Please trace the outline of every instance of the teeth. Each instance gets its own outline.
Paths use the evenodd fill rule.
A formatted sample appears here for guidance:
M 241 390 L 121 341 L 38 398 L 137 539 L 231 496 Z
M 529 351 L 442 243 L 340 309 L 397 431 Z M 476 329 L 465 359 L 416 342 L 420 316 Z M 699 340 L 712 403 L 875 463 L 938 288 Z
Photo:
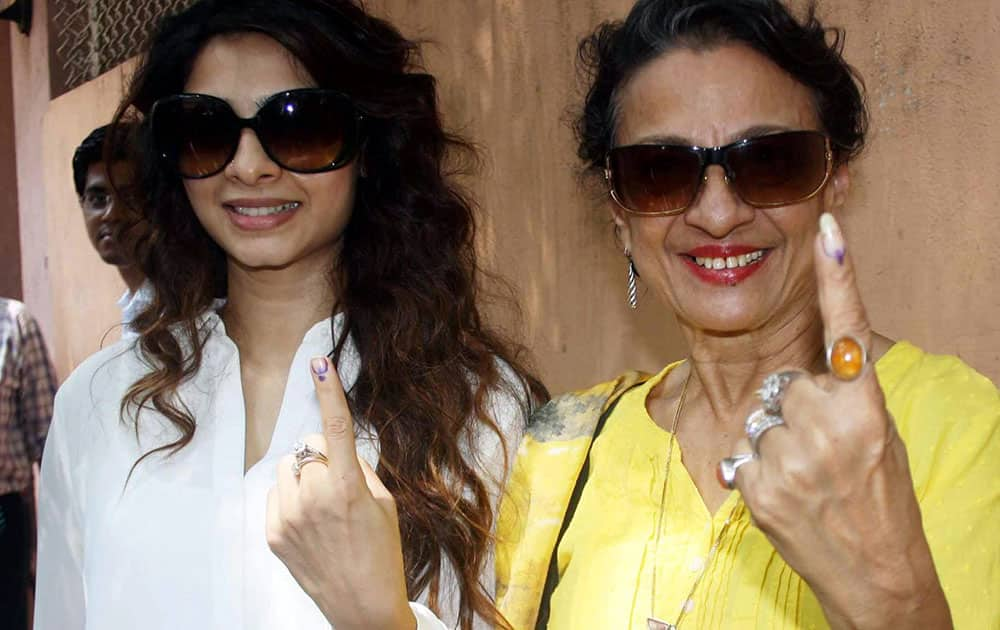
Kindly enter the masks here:
M 236 213 L 245 216 L 255 217 L 272 215 L 291 210 L 300 206 L 300 202 L 291 202 L 282 205 L 269 207 L 246 207 L 230 206 Z
M 733 269 L 739 267 L 744 267 L 755 263 L 762 259 L 764 255 L 764 250 L 758 250 L 750 253 L 737 256 L 721 257 L 714 258 L 708 257 L 694 257 L 696 264 L 710 270 L 714 270 Z

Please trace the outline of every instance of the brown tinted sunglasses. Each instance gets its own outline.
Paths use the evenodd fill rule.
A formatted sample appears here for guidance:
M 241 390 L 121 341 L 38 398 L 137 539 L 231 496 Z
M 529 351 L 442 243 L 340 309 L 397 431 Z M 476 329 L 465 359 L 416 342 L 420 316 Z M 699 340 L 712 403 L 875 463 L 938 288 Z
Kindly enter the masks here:
M 829 138 L 819 131 L 790 131 L 740 140 L 722 147 L 704 147 L 662 144 L 641 144 L 616 147 L 606 155 L 605 175 L 613 199 L 628 212 L 644 215 L 669 215 L 683 212 L 695 201 L 706 178 L 706 169 L 713 164 L 724 168 L 726 180 L 741 200 L 754 207 L 777 207 L 802 202 L 816 195 L 824 186 L 832 172 L 833 158 Z
M 236 155 L 244 127 L 252 129 L 269 158 L 286 170 L 306 174 L 330 171 L 346 166 L 356 155 L 360 141 L 360 115 L 348 97 L 336 91 L 317 88 L 304 88 L 281 92 L 270 96 L 261 105 L 254 117 L 245 119 L 238 117 L 226 101 L 210 95 L 189 93 L 171 95 L 156 101 L 151 112 L 151 125 L 156 146 L 163 160 L 183 177 L 195 179 L 214 176 L 223 170 Z

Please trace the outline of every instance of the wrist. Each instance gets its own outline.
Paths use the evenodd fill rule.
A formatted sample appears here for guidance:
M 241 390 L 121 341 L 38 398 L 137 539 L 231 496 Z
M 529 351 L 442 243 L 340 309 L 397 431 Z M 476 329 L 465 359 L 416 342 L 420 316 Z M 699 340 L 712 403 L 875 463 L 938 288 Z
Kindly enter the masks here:
M 894 630 L 898 628 L 911 628 L 922 627 L 946 630 L 953 628 L 949 607 L 936 573 L 932 570 L 929 575 L 916 576 L 896 573 L 893 585 L 880 585 L 872 579 L 866 593 L 853 592 L 849 597 L 842 598 L 839 606 L 823 606 L 825 614 L 832 630 Z
M 410 606 L 408 600 L 397 605 L 395 610 L 383 615 L 377 616 L 382 620 L 376 620 L 376 615 L 369 613 L 358 615 L 357 623 L 347 621 L 342 619 L 335 621 L 333 615 L 328 612 L 324 611 L 326 617 L 336 630 L 417 630 L 418 626 L 417 618 Z

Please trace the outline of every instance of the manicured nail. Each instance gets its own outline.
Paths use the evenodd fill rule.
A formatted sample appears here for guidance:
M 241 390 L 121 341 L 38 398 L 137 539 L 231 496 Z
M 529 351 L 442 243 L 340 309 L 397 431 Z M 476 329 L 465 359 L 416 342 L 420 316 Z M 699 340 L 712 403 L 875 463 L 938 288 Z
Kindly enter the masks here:
M 827 256 L 836 259 L 839 265 L 843 265 L 846 251 L 844 240 L 839 225 L 831 213 L 823 213 L 820 218 L 820 229 L 822 236 L 823 249 Z
M 310 360 L 311 369 L 318 379 L 322 382 L 326 380 L 329 369 L 329 360 L 325 357 L 317 357 Z

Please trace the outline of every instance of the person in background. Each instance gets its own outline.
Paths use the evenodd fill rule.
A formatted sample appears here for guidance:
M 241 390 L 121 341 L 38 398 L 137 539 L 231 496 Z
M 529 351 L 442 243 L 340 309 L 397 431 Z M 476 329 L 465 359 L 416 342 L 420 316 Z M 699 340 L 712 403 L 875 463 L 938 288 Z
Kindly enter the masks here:
M 864 216 L 873 230 L 881 222 L 880 207 L 852 208 L 849 201 L 852 162 L 864 145 L 868 121 L 861 84 L 841 54 L 843 33 L 823 26 L 813 10 L 798 18 L 777 0 L 640 0 L 624 20 L 601 24 L 579 48 L 590 87 L 577 123 L 578 154 L 603 190 L 622 247 L 631 307 L 646 293 L 666 323 L 677 319 L 690 353 L 650 376 L 632 373 L 584 392 L 562 396 L 534 414 L 513 470 L 498 528 L 498 606 L 516 628 L 650 630 L 961 628 L 975 630 L 995 629 L 1000 618 L 1000 396 L 995 385 L 954 356 L 941 356 L 875 333 L 859 293 L 852 250 L 836 219 L 849 212 Z
M 0 297 L 0 612 L 0 626 L 20 630 L 26 629 L 33 543 L 31 536 L 33 517 L 33 466 L 40 461 L 53 410 L 53 403 L 57 382 L 40 329 L 21 302 Z
M 102 126 L 92 131 L 75 151 L 72 160 L 74 182 L 90 242 L 104 263 L 115 266 L 127 288 L 117 303 L 122 312 L 122 338 L 134 340 L 138 334 L 131 325 L 137 314 L 151 303 L 153 288 L 134 259 L 133 249 L 125 240 L 125 230 L 133 223 L 127 220 L 129 205 L 118 197 L 130 190 L 133 173 L 121 150 L 112 153 L 110 166 L 106 161 L 105 148 L 109 126 Z M 112 175 L 115 183 L 112 187 Z

